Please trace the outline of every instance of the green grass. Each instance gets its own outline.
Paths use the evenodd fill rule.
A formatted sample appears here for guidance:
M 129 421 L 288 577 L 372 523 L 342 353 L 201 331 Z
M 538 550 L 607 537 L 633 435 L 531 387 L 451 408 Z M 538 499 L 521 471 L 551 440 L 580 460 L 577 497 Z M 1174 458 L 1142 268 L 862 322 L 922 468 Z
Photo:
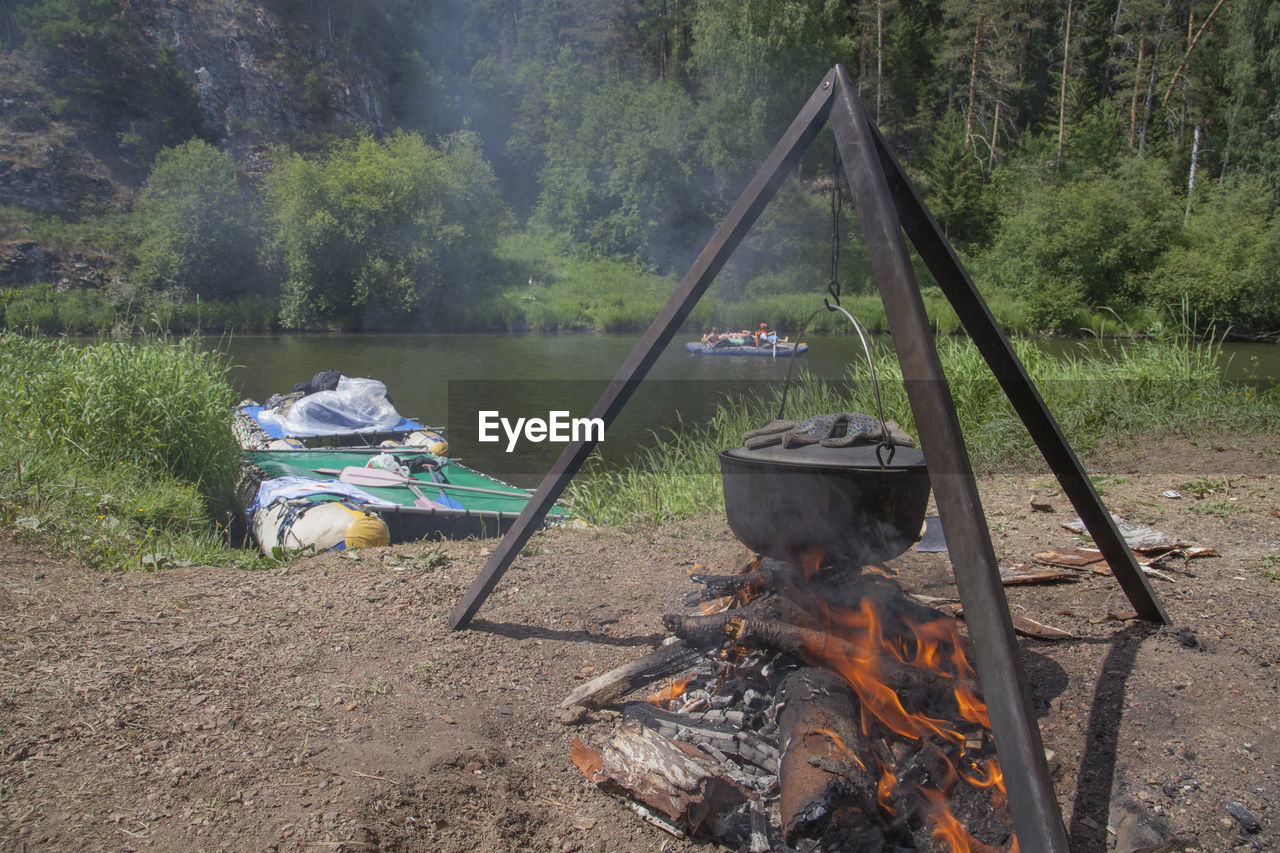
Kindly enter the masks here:
M 1118 476 L 1096 475 L 1090 475 L 1090 479 L 1097 493 L 1101 496 L 1105 495 L 1110 491 L 1113 486 L 1120 485 L 1128 481 L 1129 477 Z
M 1244 434 L 1271 431 L 1280 413 L 1280 395 L 1225 383 L 1215 363 L 1219 346 L 1183 335 L 1164 339 L 1128 343 L 1112 354 L 1091 354 L 1083 347 L 1079 356 L 1064 358 L 1048 355 L 1027 341 L 1015 341 L 1014 348 L 1074 449 L 1080 453 L 1142 435 L 1200 435 L 1230 431 Z M 771 420 L 778 405 L 773 400 L 739 399 L 723 401 L 706 424 L 688 424 L 660 437 L 629 466 L 611 470 L 596 459 L 569 489 L 577 511 L 593 522 L 618 524 L 655 523 L 722 507 L 717 454 L 721 448 L 740 446 L 742 433 Z M 1021 467 L 1040 455 L 980 354 L 968 339 L 946 338 L 937 343 L 971 459 L 979 473 Z M 791 392 L 786 415 L 797 418 L 817 413 L 844 411 L 875 412 L 866 367 L 851 371 L 846 388 L 804 377 Z M 915 429 L 895 353 L 882 347 L 875 355 L 886 417 L 898 420 L 912 434 Z
M 193 337 L 179 342 L 157 337 L 127 342 L 103 340 L 87 345 L 0 333 L 0 462 L 0 522 L 100 568 L 136 568 L 188 563 L 226 563 L 225 536 L 240 453 L 228 428 L 229 413 L 235 401 L 224 358 Z
M 1208 478 L 1201 476 L 1177 486 L 1180 492 L 1202 498 L 1207 494 L 1211 494 L 1220 491 L 1225 492 L 1229 491 L 1230 481 L 1225 477 L 1220 480 Z
M 1207 501 L 1188 505 L 1187 509 L 1194 514 L 1207 515 L 1221 518 L 1241 512 L 1241 508 L 1237 504 L 1224 501 Z
M 511 281 L 475 305 L 458 305 L 450 309 L 449 323 L 460 328 L 553 331 L 637 331 L 647 329 L 678 285 L 676 277 L 653 275 L 637 265 L 613 260 L 576 256 L 551 235 L 525 231 L 503 236 L 497 255 Z M 813 293 L 774 293 L 729 301 L 717 296 L 715 286 L 695 306 L 685 324 L 691 330 L 755 328 L 762 320 L 777 328 L 798 334 L 806 318 L 820 305 L 825 294 L 817 287 Z M 889 331 L 878 294 L 850 294 L 842 301 L 872 333 Z M 960 323 L 937 287 L 924 289 L 926 311 L 937 330 L 948 334 L 960 331 Z M 997 295 L 991 308 L 1006 328 L 1027 332 L 1025 314 L 1010 298 Z M 850 331 L 843 317 L 823 314 L 809 327 L 813 333 Z
M 0 325 L 7 329 L 49 334 L 64 332 L 93 334 L 107 331 L 117 323 L 118 314 L 110 299 L 100 292 L 93 290 L 58 292 L 51 283 L 0 289 Z
M 177 333 L 212 331 L 260 332 L 273 330 L 278 326 L 279 302 L 274 296 L 253 296 L 223 301 L 190 301 L 174 304 L 161 300 L 151 306 L 117 304 L 102 290 L 72 290 L 58 292 L 53 284 L 43 283 L 0 289 L 0 326 L 8 330 L 49 335 L 62 333 L 86 335 L 103 334 L 117 328 L 134 328 L 140 324 Z
M 4 234 L 6 239 L 15 242 L 30 241 L 39 244 L 42 249 L 61 254 L 77 252 L 118 254 L 127 249 L 130 241 L 128 217 L 119 214 L 107 213 L 72 221 L 56 216 L 33 213 L 12 205 L 0 205 L 0 234 Z
M 1269 554 L 1262 557 L 1261 571 L 1264 576 L 1274 580 L 1280 579 L 1280 554 Z
M 468 330 L 600 331 L 630 331 L 646 329 L 674 291 L 675 280 L 646 272 L 638 266 L 613 260 L 575 256 L 549 235 L 526 231 L 509 234 L 501 238 L 497 254 L 506 281 L 493 293 L 472 305 L 461 302 L 448 307 L 447 325 Z

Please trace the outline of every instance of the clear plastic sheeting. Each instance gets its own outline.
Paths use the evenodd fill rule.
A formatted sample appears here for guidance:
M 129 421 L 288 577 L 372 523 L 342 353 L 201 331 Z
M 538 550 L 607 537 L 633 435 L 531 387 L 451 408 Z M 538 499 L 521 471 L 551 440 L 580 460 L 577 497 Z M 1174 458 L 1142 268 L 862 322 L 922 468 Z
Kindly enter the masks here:
M 317 392 L 298 399 L 289 406 L 282 416 L 277 412 L 263 412 L 262 419 L 270 418 L 283 428 L 286 435 L 326 435 L 388 430 L 395 428 L 403 419 L 387 397 L 385 384 L 377 380 L 342 376 L 335 390 Z

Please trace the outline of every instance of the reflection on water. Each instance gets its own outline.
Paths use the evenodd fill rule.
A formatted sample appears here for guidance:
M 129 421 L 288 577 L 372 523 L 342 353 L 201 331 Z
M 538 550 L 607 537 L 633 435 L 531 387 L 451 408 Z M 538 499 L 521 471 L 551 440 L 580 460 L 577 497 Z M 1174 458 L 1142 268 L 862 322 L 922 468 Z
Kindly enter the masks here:
M 455 454 L 474 466 L 524 485 L 536 485 L 562 448 L 524 443 L 525 453 L 506 454 L 506 442 L 480 444 L 477 439 L 476 408 L 485 407 L 511 419 L 547 416 L 549 411 L 562 410 L 584 417 L 641 337 L 635 334 L 520 335 L 478 334 L 470 335 L 311 335 L 239 336 L 223 342 L 235 366 L 231 378 L 241 396 L 262 400 L 330 367 L 352 376 L 370 376 L 384 381 L 400 413 L 446 429 Z M 682 348 L 687 336 L 678 336 L 665 351 L 599 446 L 608 459 L 619 460 L 677 424 L 679 416 L 694 423 L 708 415 L 721 395 L 750 393 L 782 385 L 788 360 L 754 357 L 692 356 Z M 857 336 L 807 336 L 812 349 L 800 362 L 814 377 L 841 380 L 851 362 L 863 358 Z M 1266 344 L 1232 344 L 1225 347 L 1227 378 L 1276 380 L 1280 375 L 1280 347 Z M 1048 340 L 1041 345 L 1059 354 L 1115 347 L 1116 343 Z M 467 411 L 450 413 L 451 404 Z
M 535 484 L 557 456 L 561 446 L 522 444 L 524 452 L 506 454 L 506 441 L 482 445 L 477 440 L 476 410 L 491 409 L 510 419 L 538 417 L 546 420 L 550 411 L 566 411 L 576 418 L 585 416 L 641 337 L 633 334 L 564 335 L 477 335 L 416 335 L 248 336 L 234 338 L 226 345 L 234 365 L 231 378 L 241 396 L 261 400 L 331 367 L 350 375 L 376 377 L 386 384 L 399 412 L 428 424 L 447 428 L 453 453 L 476 467 L 525 485 Z M 754 357 L 695 357 L 683 350 L 684 338 L 677 338 L 655 365 L 599 445 L 607 459 L 619 460 L 677 424 L 680 416 L 693 422 L 709 414 L 720 395 L 764 389 L 785 379 L 786 360 Z M 839 379 L 846 365 L 829 358 L 807 364 L 821 375 Z M 451 403 L 464 411 L 451 413 Z

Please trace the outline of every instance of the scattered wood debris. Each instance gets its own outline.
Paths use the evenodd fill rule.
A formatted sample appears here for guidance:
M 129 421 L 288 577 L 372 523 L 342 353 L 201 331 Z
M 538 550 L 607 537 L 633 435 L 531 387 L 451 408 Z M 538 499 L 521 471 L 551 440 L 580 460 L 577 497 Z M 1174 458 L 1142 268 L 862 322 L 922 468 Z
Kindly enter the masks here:
M 1117 516 L 1112 515 L 1118 529 L 1129 548 L 1140 554 L 1147 556 L 1164 555 L 1170 552 L 1177 551 L 1188 557 L 1206 556 L 1214 553 L 1213 549 L 1180 540 L 1170 535 L 1147 526 L 1129 522 Z M 1081 535 L 1089 535 L 1086 527 L 1080 518 L 1062 525 L 1068 531 Z
M 1037 584 L 1071 582 L 1079 581 L 1082 576 L 1079 572 L 1019 564 L 1011 566 L 1003 566 L 999 568 L 1002 585 Z

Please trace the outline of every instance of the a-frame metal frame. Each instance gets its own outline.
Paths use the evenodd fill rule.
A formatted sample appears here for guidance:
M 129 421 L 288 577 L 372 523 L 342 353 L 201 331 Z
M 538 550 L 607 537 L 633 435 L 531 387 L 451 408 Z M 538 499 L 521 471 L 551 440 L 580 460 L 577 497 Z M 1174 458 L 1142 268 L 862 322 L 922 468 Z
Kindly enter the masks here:
M 1167 616 L 1085 472 L 958 258 L 872 121 L 843 66 L 837 65 L 825 76 L 589 414 L 610 425 L 823 125 L 830 121 L 868 249 L 927 464 L 973 646 L 975 662 L 1005 778 L 1013 824 L 1023 851 L 1068 851 L 1067 836 L 1049 776 L 993 548 L 950 390 L 943 372 L 903 236 L 905 230 L 974 341 L 1107 560 L 1127 597 L 1144 620 L 1167 624 Z M 450 618 L 454 629 L 465 628 L 595 446 L 593 439 L 568 444 Z

